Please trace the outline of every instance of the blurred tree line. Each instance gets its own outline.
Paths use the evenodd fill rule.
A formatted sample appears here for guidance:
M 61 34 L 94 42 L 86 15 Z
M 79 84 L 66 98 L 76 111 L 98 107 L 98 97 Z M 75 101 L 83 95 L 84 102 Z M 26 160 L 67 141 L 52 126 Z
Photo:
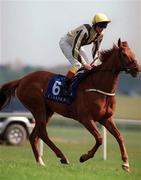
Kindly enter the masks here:
M 0 66 L 0 85 L 9 81 L 14 80 L 20 78 L 29 73 L 39 70 L 44 70 L 60 74 L 66 74 L 69 67 L 63 66 L 57 66 L 51 69 L 46 69 L 42 67 L 25 66 L 21 66 L 17 65 L 17 66 L 6 65 L 4 66 Z M 141 94 L 141 75 L 136 78 L 132 78 L 131 76 L 124 73 L 121 73 L 119 77 L 118 85 L 116 94 L 120 95 L 135 96 L 140 96 Z M 19 111 L 27 111 L 27 110 L 20 102 L 17 98 L 13 98 L 9 106 L 5 107 L 2 111 L 8 112 Z
M 66 74 L 69 67 L 61 65 L 59 66 L 57 66 L 51 69 L 46 69 L 42 67 L 25 66 L 21 66 L 19 65 L 15 66 L 8 64 L 7 65 L 1 66 L 0 67 L 0 85 L 9 81 L 14 80 L 20 78 L 29 73 L 39 70 L 43 70 L 50 71 L 56 73 L 62 74 Z M 117 90 L 117 94 L 122 95 L 131 95 L 129 96 L 137 95 L 141 95 L 141 75 L 140 75 L 136 78 L 132 78 L 130 75 L 126 74 L 124 72 L 120 74 L 118 84 Z
M 16 68 L 14 68 L 8 65 L 4 65 L 6 66 L 0 66 L 0 84 L 2 84 L 6 82 L 20 78 L 25 75 L 31 72 L 36 71 L 41 69 L 43 68 L 35 67 L 27 66 L 20 68 L 22 67 Z
M 130 77 L 132 76 L 124 73 L 126 72 L 124 72 L 120 74 L 118 83 L 117 92 L 120 95 L 138 96 L 139 95 L 140 97 L 141 93 L 141 74 L 139 74 L 137 78 Z

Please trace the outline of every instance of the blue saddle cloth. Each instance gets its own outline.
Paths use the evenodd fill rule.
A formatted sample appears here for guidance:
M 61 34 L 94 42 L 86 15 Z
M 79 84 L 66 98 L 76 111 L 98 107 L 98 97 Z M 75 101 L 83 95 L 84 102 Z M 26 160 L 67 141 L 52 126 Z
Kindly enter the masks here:
M 49 82 L 48 87 L 45 93 L 45 98 L 49 99 L 50 100 L 66 104 L 71 104 L 71 103 L 74 99 L 76 96 L 77 92 L 77 88 L 80 82 L 87 74 L 88 73 L 84 70 L 82 70 L 78 72 L 72 81 L 69 87 L 69 96 L 64 96 L 61 94 L 60 94 L 62 86 L 63 83 L 64 85 L 65 76 L 63 75 L 58 74 L 54 75 L 50 81 Z

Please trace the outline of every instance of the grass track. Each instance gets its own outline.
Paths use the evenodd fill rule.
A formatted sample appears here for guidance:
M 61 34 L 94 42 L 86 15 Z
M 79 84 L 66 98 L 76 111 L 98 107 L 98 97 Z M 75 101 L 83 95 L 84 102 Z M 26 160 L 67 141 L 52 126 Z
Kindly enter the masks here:
M 93 140 L 91 136 L 85 129 L 81 128 L 59 128 L 49 127 L 49 133 L 53 140 L 69 158 L 71 164 L 68 166 L 60 164 L 59 160 L 47 146 L 44 146 L 44 160 L 46 164 L 46 167 L 40 167 L 36 165 L 33 156 L 29 143 L 28 143 L 21 147 L 14 147 L 2 145 L 0 147 L 0 179 L 3 180 L 38 180 L 93 180 L 124 180 L 128 178 L 128 180 L 140 180 L 141 176 L 141 131 L 136 132 L 126 131 L 123 132 L 129 156 L 131 169 L 131 173 L 124 172 L 121 168 L 121 160 L 118 145 L 111 135 L 108 134 L 108 160 L 104 161 L 102 159 L 102 148 L 99 149 L 94 158 L 90 160 L 83 164 L 79 164 L 79 158 L 82 154 L 87 152 L 91 148 L 93 144 Z

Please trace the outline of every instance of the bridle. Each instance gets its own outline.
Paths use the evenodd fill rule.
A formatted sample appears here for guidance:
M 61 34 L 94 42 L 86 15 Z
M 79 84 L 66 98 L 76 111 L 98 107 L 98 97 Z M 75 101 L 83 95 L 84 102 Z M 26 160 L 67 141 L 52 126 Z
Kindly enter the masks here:
M 130 61 L 128 64 L 125 63 L 124 56 L 120 48 L 119 51 L 119 58 L 121 66 L 120 71 L 126 71 L 124 72 L 128 73 L 132 70 L 129 68 L 128 67 L 134 62 Z

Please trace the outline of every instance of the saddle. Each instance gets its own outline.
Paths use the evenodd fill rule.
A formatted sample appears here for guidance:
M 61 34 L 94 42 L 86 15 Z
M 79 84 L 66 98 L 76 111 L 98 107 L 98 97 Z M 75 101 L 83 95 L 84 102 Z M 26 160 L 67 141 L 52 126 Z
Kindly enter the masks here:
M 77 88 L 79 84 L 81 81 L 82 80 L 86 77 L 89 72 L 90 71 L 88 71 L 83 68 L 79 69 L 78 71 L 72 80 L 69 85 L 69 89 L 67 86 L 68 92 L 68 96 L 64 95 L 61 93 L 62 91 L 63 86 L 61 85 L 63 85 L 66 78 L 64 75 L 58 74 L 55 75 L 51 78 L 53 79 L 50 79 L 47 90 L 45 92 L 45 97 L 46 99 L 62 103 L 67 104 L 71 104 L 71 102 L 75 99 L 77 92 Z

